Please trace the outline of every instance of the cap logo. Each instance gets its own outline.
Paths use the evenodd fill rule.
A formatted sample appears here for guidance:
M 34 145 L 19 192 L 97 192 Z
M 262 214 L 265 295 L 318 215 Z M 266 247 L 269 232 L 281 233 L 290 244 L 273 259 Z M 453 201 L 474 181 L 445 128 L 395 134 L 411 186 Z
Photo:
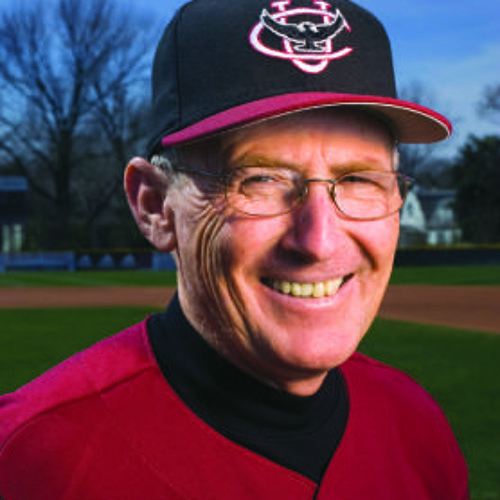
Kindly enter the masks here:
M 339 9 L 334 12 L 330 11 L 332 5 L 322 0 L 312 0 L 313 7 L 301 7 L 286 9 L 291 6 L 291 0 L 280 0 L 271 3 L 271 8 L 276 10 L 271 13 L 264 9 L 261 14 L 259 22 L 253 27 L 250 36 L 250 43 L 258 51 L 271 57 L 289 60 L 303 72 L 315 74 L 323 72 L 332 60 L 339 59 L 347 56 L 353 51 L 352 47 L 344 47 L 334 51 L 334 39 L 344 30 L 351 31 L 349 24 Z

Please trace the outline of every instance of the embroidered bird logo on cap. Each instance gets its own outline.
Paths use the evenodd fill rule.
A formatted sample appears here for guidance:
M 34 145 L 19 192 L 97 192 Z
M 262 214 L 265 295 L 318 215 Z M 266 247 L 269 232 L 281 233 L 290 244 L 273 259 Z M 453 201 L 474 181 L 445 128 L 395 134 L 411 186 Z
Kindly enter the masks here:
M 276 58 L 289 59 L 301 70 L 308 73 L 320 73 L 326 68 L 331 60 L 345 57 L 353 51 L 352 47 L 344 47 L 338 50 L 333 50 L 333 40 L 344 30 L 351 31 L 351 28 L 345 17 L 338 8 L 332 13 L 330 4 L 321 0 L 313 0 L 313 7 L 304 7 L 290 8 L 290 0 L 281 0 L 270 5 L 278 11 L 271 14 L 266 8 L 261 13 L 259 22 L 253 28 L 250 35 L 250 42 L 255 49 L 264 54 Z M 265 42 L 263 36 L 265 32 L 270 32 L 281 41 L 280 46 L 272 45 L 269 41 Z M 318 22 L 313 21 L 317 18 Z
M 261 14 L 260 19 L 265 26 L 274 33 L 294 43 L 294 50 L 300 52 L 316 52 L 325 53 L 327 49 L 325 42 L 330 39 L 335 37 L 339 32 L 345 28 L 346 22 L 340 11 L 333 22 L 318 24 L 305 21 L 297 24 L 281 22 L 275 19 L 265 10 Z

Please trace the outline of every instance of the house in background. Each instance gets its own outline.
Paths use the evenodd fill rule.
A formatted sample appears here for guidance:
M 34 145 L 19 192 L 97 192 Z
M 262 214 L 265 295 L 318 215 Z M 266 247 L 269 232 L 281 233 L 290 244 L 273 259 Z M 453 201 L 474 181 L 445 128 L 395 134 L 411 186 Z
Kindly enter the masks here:
M 457 222 L 454 210 L 455 192 L 451 190 L 424 189 L 417 186 L 411 190 L 401 213 L 399 247 L 405 247 L 427 245 L 451 245 L 460 241 L 462 234 Z
M 14 253 L 22 250 L 25 234 L 25 227 L 27 218 L 28 202 L 28 184 L 26 179 L 22 177 L 0 177 L 0 249 L 2 253 Z
M 402 247 L 418 246 L 425 245 L 427 241 L 426 234 L 426 219 L 419 199 L 417 195 L 417 189 L 412 189 L 408 195 L 404 206 L 401 212 L 400 221 L 400 229 L 399 246 Z

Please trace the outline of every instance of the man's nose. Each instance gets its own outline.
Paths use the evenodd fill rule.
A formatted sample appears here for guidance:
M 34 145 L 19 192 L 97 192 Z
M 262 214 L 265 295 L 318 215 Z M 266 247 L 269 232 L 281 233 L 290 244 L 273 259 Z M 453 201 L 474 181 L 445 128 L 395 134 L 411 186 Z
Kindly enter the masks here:
M 329 259 L 347 237 L 346 221 L 337 209 L 330 193 L 332 186 L 326 181 L 314 181 L 308 183 L 304 200 L 291 212 L 290 227 L 284 241 L 285 248 L 299 252 L 306 256 L 311 260 L 319 261 Z

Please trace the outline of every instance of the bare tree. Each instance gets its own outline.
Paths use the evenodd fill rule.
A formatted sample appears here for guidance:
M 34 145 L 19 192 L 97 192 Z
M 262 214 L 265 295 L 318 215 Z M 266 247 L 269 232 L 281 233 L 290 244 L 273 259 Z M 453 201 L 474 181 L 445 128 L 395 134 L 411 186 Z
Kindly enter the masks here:
M 400 168 L 402 172 L 413 177 L 418 177 L 418 173 L 431 158 L 435 148 L 433 144 L 411 144 L 407 145 L 401 145 L 399 149 L 400 153 Z M 421 82 L 414 81 L 403 88 L 400 93 L 401 98 L 411 102 L 427 106 L 432 106 L 434 99 L 429 89 L 424 86 Z
M 486 117 L 493 122 L 500 124 L 500 83 L 496 84 L 490 85 L 485 88 L 483 95 L 480 101 L 478 110 L 481 115 Z
M 141 30 L 137 14 L 126 10 L 109 0 L 57 0 L 49 4 L 42 2 L 26 5 L 4 13 L 0 20 L 0 87 L 3 97 L 0 103 L 0 150 L 9 164 L 28 179 L 31 189 L 45 200 L 51 208 L 48 213 L 55 231 L 51 242 L 53 247 L 68 247 L 70 243 L 70 223 L 77 219 L 88 225 L 97 219 L 113 198 L 121 182 L 121 172 L 132 147 L 145 136 L 136 119 L 143 111 L 145 81 L 154 44 L 145 25 Z

